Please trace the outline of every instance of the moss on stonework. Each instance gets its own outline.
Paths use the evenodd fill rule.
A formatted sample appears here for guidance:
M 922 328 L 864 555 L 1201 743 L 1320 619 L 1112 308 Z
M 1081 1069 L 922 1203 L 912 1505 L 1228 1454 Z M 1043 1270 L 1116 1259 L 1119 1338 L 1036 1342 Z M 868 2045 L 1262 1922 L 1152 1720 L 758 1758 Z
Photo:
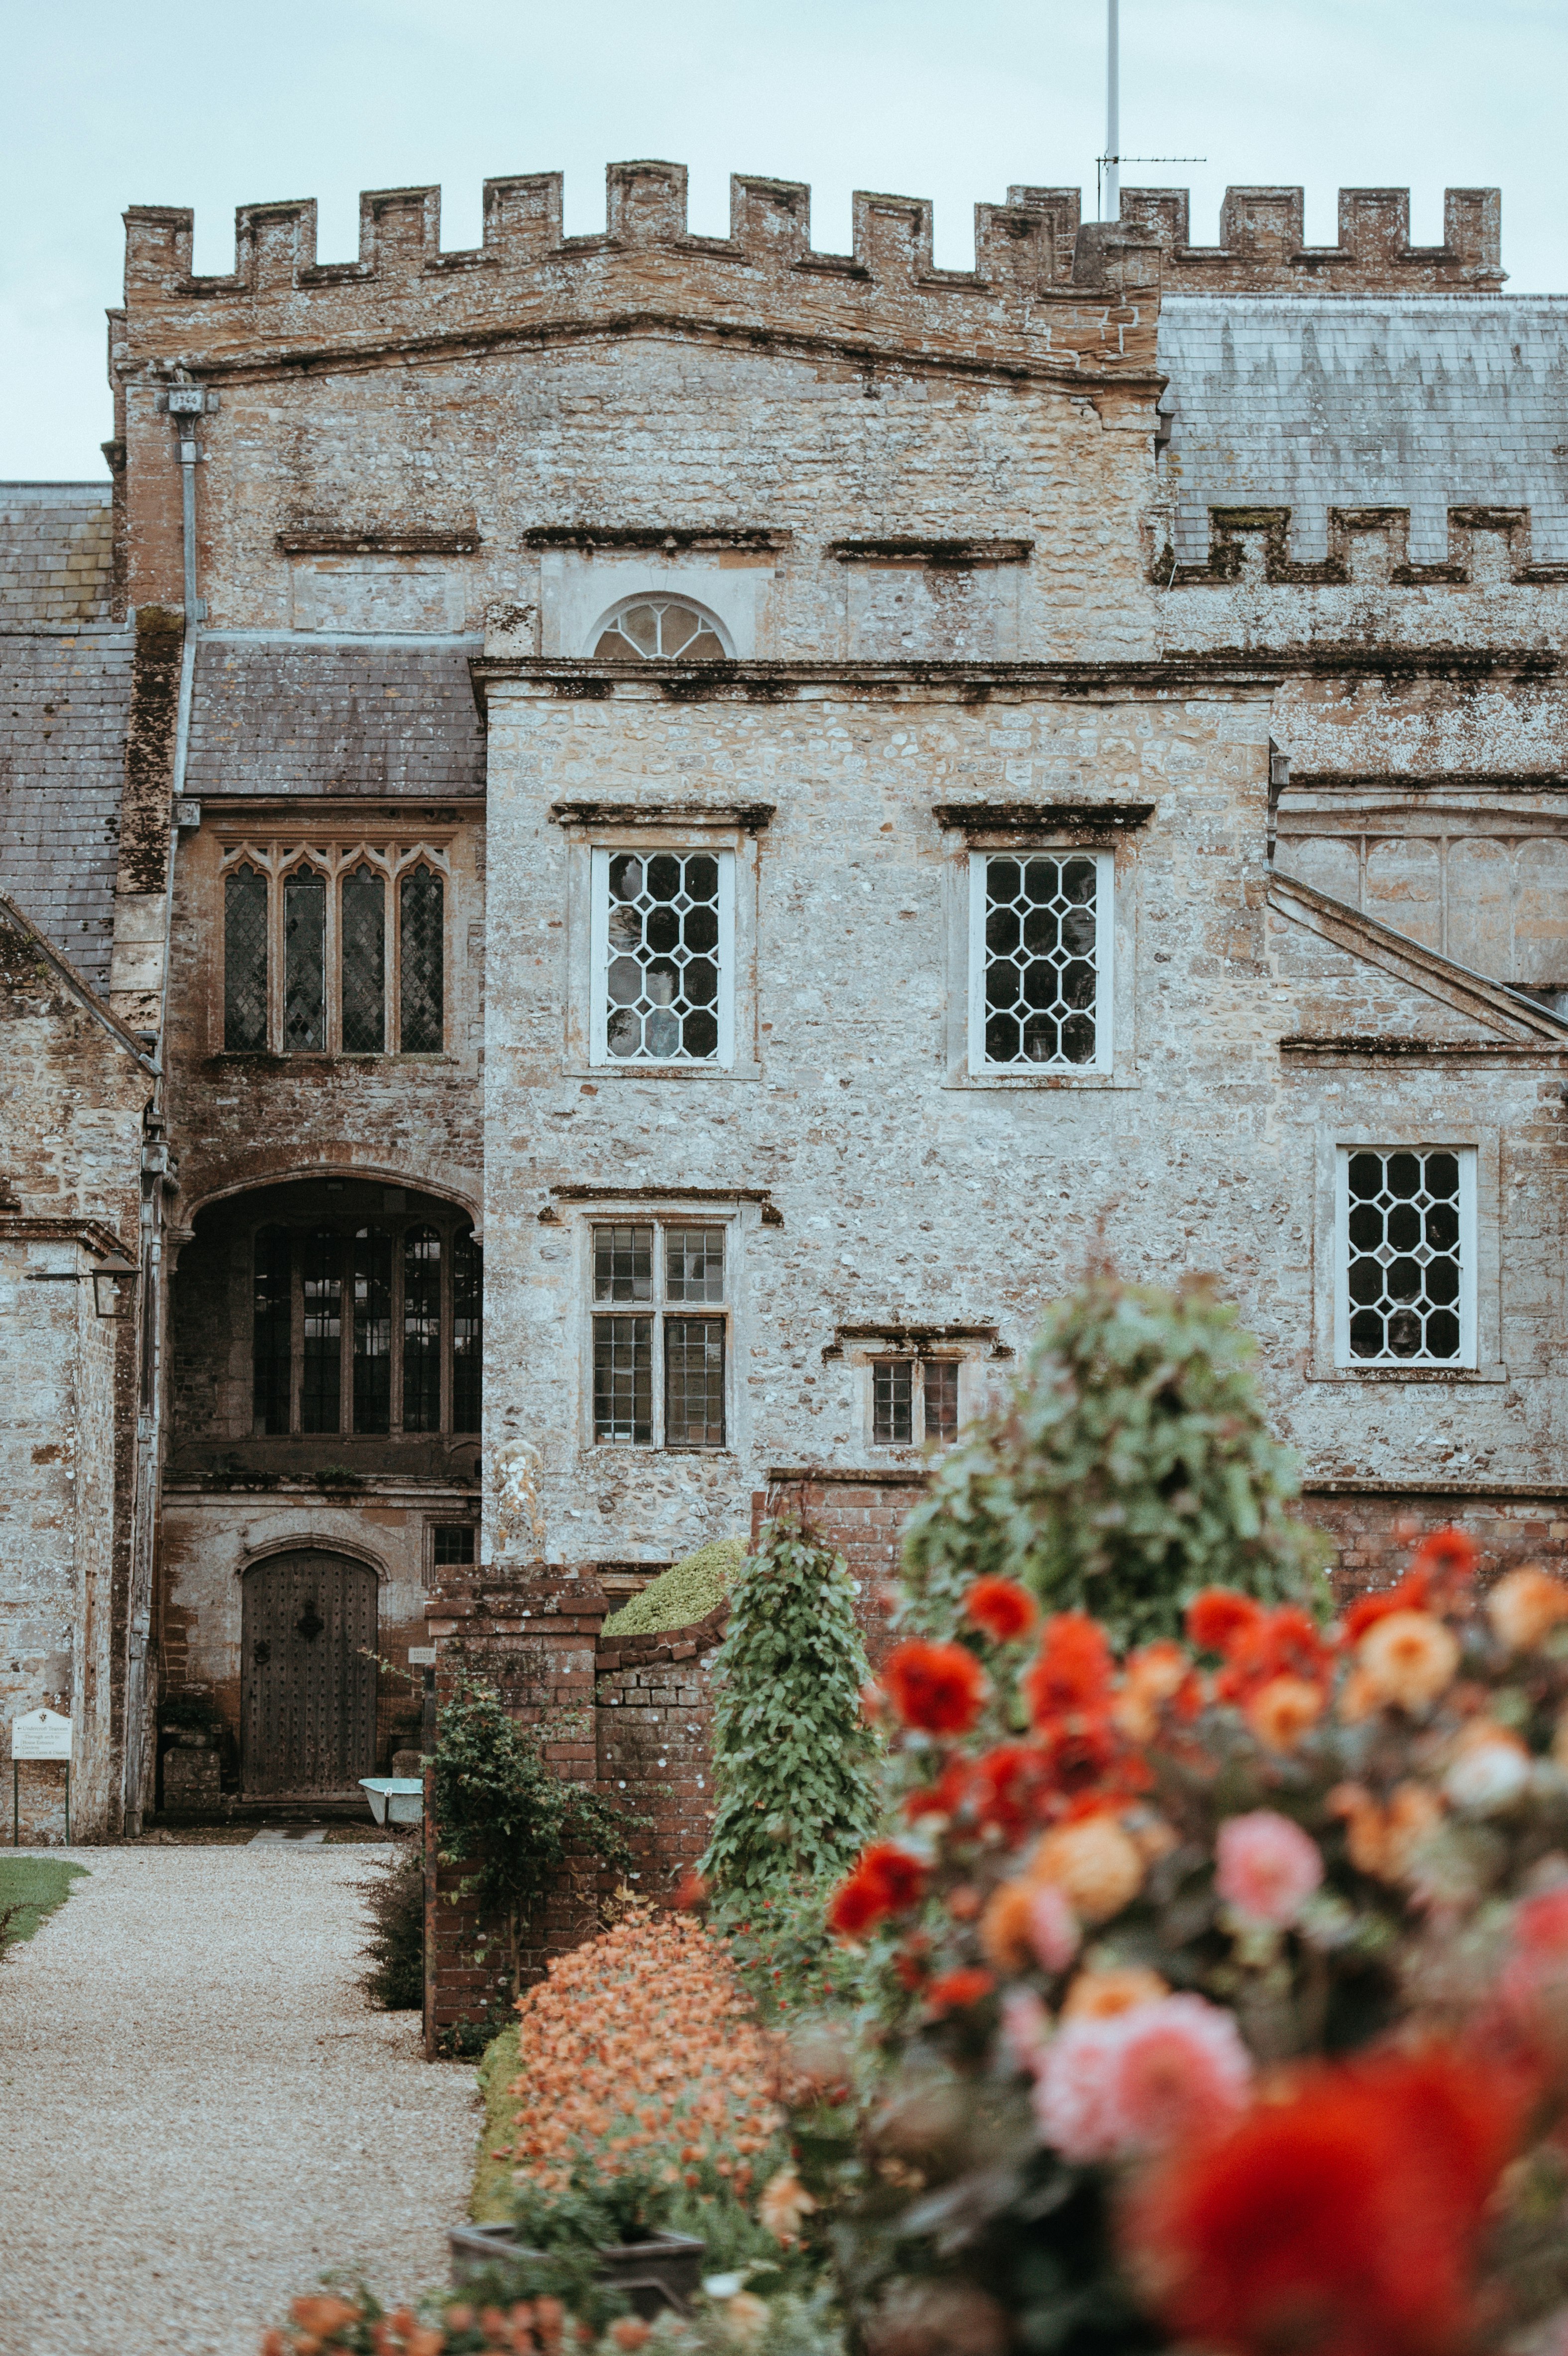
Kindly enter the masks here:
M 509 2222 L 513 2213 L 513 2165 L 510 2156 L 520 2097 L 511 2091 L 519 2072 L 519 2027 L 515 2023 L 488 2044 L 477 2070 L 477 2086 L 485 2107 L 468 2212 L 475 2223 Z M 497 2149 L 507 2156 L 496 2158 Z
M 707 1617 L 722 1602 L 746 1554 L 745 1545 L 739 1537 L 712 1541 L 675 1563 L 604 1623 L 602 1636 L 606 1639 L 662 1632 L 686 1626 Z

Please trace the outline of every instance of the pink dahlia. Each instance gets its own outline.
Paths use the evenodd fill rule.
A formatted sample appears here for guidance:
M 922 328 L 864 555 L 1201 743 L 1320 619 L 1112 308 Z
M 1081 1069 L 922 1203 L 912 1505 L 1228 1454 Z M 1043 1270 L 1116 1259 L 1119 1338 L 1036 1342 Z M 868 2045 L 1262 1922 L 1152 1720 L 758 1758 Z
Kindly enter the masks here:
M 1044 1968 L 1054 1976 L 1065 1969 L 1078 1951 L 1082 1939 L 1081 1927 L 1064 1894 L 1055 1883 L 1046 1882 L 1038 1885 L 1029 1895 L 1028 1913 L 1029 1936 L 1036 1955 Z
M 1225 1821 L 1218 1835 L 1216 1887 L 1221 1897 L 1238 1913 L 1255 1922 L 1283 1929 L 1295 1923 L 1307 1899 L 1319 1887 L 1323 1878 L 1323 1859 L 1314 1841 L 1296 1823 L 1274 1811 L 1259 1810 Z
M 1120 2017 L 1122 2032 L 1116 2059 L 1114 2100 L 1121 2121 L 1124 2144 L 1146 2150 L 1163 2147 L 1184 2133 L 1224 2127 L 1246 2107 L 1253 2068 L 1232 2014 L 1191 1994 L 1178 1994 L 1136 2008 Z
M 1085 2018 L 1068 2022 L 1051 2040 L 1040 2059 L 1032 2102 L 1041 2138 L 1071 2161 L 1084 2162 L 1109 2158 L 1121 2147 L 1125 2135 L 1117 2096 L 1117 2065 L 1124 2022 L 1132 2016 L 1125 2014 L 1107 2019 Z

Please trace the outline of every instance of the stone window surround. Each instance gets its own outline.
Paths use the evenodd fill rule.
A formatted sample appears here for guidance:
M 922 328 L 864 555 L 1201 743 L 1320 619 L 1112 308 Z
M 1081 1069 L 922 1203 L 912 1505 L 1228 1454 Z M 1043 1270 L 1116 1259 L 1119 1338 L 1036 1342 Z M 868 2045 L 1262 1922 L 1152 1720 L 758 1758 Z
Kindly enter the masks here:
M 728 1073 L 734 1064 L 734 853 L 727 845 L 713 851 L 703 843 L 688 849 L 687 856 L 716 862 L 717 873 L 712 896 L 685 871 L 683 885 L 712 916 L 717 935 L 710 948 L 704 943 L 699 962 L 711 963 L 718 983 L 711 1005 L 699 1003 L 695 1012 L 686 997 L 685 969 L 678 971 L 679 987 L 673 1005 L 687 1007 L 686 1022 L 712 1017 L 716 1033 L 711 1055 L 697 1051 L 666 1056 L 645 1052 L 629 1055 L 613 1053 L 609 1044 L 611 973 L 629 957 L 645 968 L 644 988 L 647 990 L 645 941 L 630 952 L 618 952 L 610 939 L 614 901 L 613 868 L 615 859 L 632 854 L 596 845 L 591 855 L 591 942 L 590 1056 L 596 1068 L 656 1070 L 671 1066 Z M 647 1018 L 649 1028 L 657 1018 L 657 1010 Z
M 1443 1117 L 1418 1122 L 1372 1113 L 1369 1118 L 1318 1123 L 1314 1136 L 1313 1329 L 1307 1379 L 1320 1382 L 1466 1385 L 1502 1383 L 1509 1377 L 1501 1355 L 1501 1131 Z M 1403 1146 L 1472 1153 L 1474 1355 L 1470 1364 L 1386 1365 L 1340 1361 L 1338 1335 L 1340 1278 L 1339 1191 L 1344 1153 L 1363 1147 L 1385 1151 Z
M 746 661 L 773 654 L 772 596 L 780 558 L 773 548 L 625 548 L 610 541 L 591 546 L 544 548 L 539 555 L 539 651 L 548 658 L 590 659 L 608 617 L 646 595 L 688 603 L 713 619 L 733 659 Z
M 990 1404 L 995 1379 L 987 1369 L 990 1362 L 1010 1359 L 1014 1353 L 998 1340 L 995 1326 L 922 1326 L 902 1324 L 895 1320 L 880 1326 L 839 1328 L 833 1344 L 823 1351 L 824 1363 L 837 1361 L 848 1366 L 852 1376 L 854 1428 L 869 1462 L 921 1465 L 931 1452 L 921 1437 L 909 1443 L 883 1441 L 875 1438 L 874 1369 L 878 1364 L 899 1358 L 921 1365 L 936 1357 L 958 1364 L 958 1432 Z M 917 1382 L 916 1429 L 924 1412 Z
M 738 1305 L 742 1296 L 745 1237 L 751 1224 L 741 1197 L 682 1196 L 677 1189 L 652 1200 L 645 1192 L 617 1195 L 595 1188 L 591 1200 L 565 1203 L 557 1217 L 569 1230 L 565 1245 L 571 1274 L 567 1342 L 573 1361 L 581 1368 L 577 1421 L 579 1445 L 584 1458 L 629 1465 L 638 1460 L 662 1461 L 685 1454 L 721 1460 L 740 1455 L 742 1387 L 738 1379 Z M 663 1439 L 662 1357 L 656 1363 L 654 1393 L 656 1439 L 649 1442 L 597 1439 L 594 1428 L 593 1359 L 595 1314 L 641 1312 L 630 1307 L 617 1312 L 594 1302 L 594 1230 L 604 1226 L 640 1226 L 656 1228 L 656 1255 L 663 1250 L 663 1229 L 673 1227 L 721 1227 L 724 1231 L 724 1301 L 693 1308 L 690 1314 L 721 1322 L 724 1327 L 724 1445 L 669 1447 Z M 662 1277 L 645 1313 L 659 1319 L 665 1315 Z
M 443 885 L 444 1003 L 442 1024 L 450 1047 L 456 912 L 451 851 L 458 829 L 440 826 L 406 833 L 394 825 L 368 831 L 362 819 L 357 824 L 314 826 L 308 830 L 222 829 L 218 837 L 219 856 L 210 923 L 218 980 L 208 1003 L 209 1052 L 214 1055 L 256 1055 L 282 1054 L 283 1015 L 283 886 L 289 874 L 309 868 L 326 881 L 325 992 L 326 1045 L 289 1054 L 291 1064 L 375 1052 L 382 1061 L 401 1055 L 400 1047 L 359 1052 L 343 1049 L 340 886 L 361 862 L 385 880 L 387 890 L 385 1020 L 389 1033 L 399 1027 L 401 932 L 398 891 L 403 877 L 423 862 L 440 877 Z M 268 882 L 268 1045 L 265 1049 L 232 1050 L 226 1047 L 223 941 L 228 877 L 248 864 Z
M 942 830 L 947 980 L 945 998 L 946 1087 L 960 1088 L 1010 1089 L 1136 1087 L 1136 971 L 1138 869 L 1136 831 L 1152 813 L 1152 805 L 937 805 L 934 813 Z M 975 1067 L 970 1061 L 972 922 L 971 853 L 1027 855 L 1037 851 L 1056 854 L 1109 854 L 1114 858 L 1110 1009 L 1110 1066 L 1026 1069 Z
M 686 807 L 672 805 L 639 810 L 635 805 L 557 805 L 550 816 L 562 827 L 567 850 L 565 1029 L 562 1076 L 593 1080 L 702 1081 L 720 1084 L 760 1080 L 756 958 L 758 915 L 758 831 L 772 813 L 767 806 Z M 645 857 L 660 851 L 731 852 L 733 953 L 730 1062 L 657 1063 L 593 1057 L 593 851 L 625 851 Z
M 989 1078 L 1003 1071 L 1029 1076 L 1034 1069 L 1048 1070 L 1061 1077 L 1114 1070 L 1115 955 L 1115 888 L 1114 851 L 1079 849 L 1057 855 L 1059 861 L 1092 862 L 1095 872 L 1093 956 L 1096 983 L 1093 1003 L 1094 1056 L 1083 1064 L 1052 1059 L 1038 1066 L 991 1062 L 986 1053 L 987 962 L 986 958 L 988 897 L 987 872 L 993 861 L 1017 859 L 1021 868 L 1039 850 L 1020 853 L 990 851 L 971 847 L 968 857 L 970 893 L 969 1015 L 968 1069 L 971 1076 Z

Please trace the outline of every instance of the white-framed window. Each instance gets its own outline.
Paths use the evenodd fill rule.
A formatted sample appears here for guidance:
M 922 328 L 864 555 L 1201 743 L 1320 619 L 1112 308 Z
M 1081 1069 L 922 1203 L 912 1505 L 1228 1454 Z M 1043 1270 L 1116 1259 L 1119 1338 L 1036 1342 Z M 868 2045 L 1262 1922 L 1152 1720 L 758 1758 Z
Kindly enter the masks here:
M 724 1450 L 729 1428 L 731 1233 L 722 1224 L 675 1214 L 648 1219 L 594 1221 L 590 1235 L 592 1429 L 594 1442 L 656 1449 Z
M 1477 1363 L 1477 1150 L 1473 1145 L 1339 1145 L 1336 1153 L 1336 1361 L 1352 1367 L 1475 1367 Z
M 706 1066 L 724 1070 L 734 1063 L 734 851 L 721 848 L 631 850 L 600 846 L 592 852 L 590 1060 L 596 1066 Z
M 597 625 L 591 651 L 595 658 L 629 661 L 714 661 L 732 659 L 732 652 L 718 617 L 688 597 L 658 594 L 640 594 L 619 602 Z
M 947 1445 L 956 1440 L 959 1426 L 961 1359 L 957 1356 L 890 1355 L 873 1356 L 869 1362 L 871 1390 L 871 1439 L 873 1446 L 918 1447 L 926 1443 Z
M 976 851 L 968 853 L 968 1063 L 974 1073 L 1111 1071 L 1113 1054 L 1115 853 L 1055 848 L 998 851 Z

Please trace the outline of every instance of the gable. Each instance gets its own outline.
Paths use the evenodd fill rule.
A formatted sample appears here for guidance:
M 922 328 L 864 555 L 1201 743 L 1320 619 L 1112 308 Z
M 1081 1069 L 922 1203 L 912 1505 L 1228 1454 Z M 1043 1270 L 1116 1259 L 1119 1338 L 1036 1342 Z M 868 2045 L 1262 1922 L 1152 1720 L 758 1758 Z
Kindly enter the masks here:
M 1568 1048 L 1568 1022 L 1488 977 L 1476 974 L 1373 918 L 1290 876 L 1275 873 L 1268 889 L 1271 955 L 1278 979 L 1293 987 L 1299 1040 L 1412 1040 L 1548 1049 Z

